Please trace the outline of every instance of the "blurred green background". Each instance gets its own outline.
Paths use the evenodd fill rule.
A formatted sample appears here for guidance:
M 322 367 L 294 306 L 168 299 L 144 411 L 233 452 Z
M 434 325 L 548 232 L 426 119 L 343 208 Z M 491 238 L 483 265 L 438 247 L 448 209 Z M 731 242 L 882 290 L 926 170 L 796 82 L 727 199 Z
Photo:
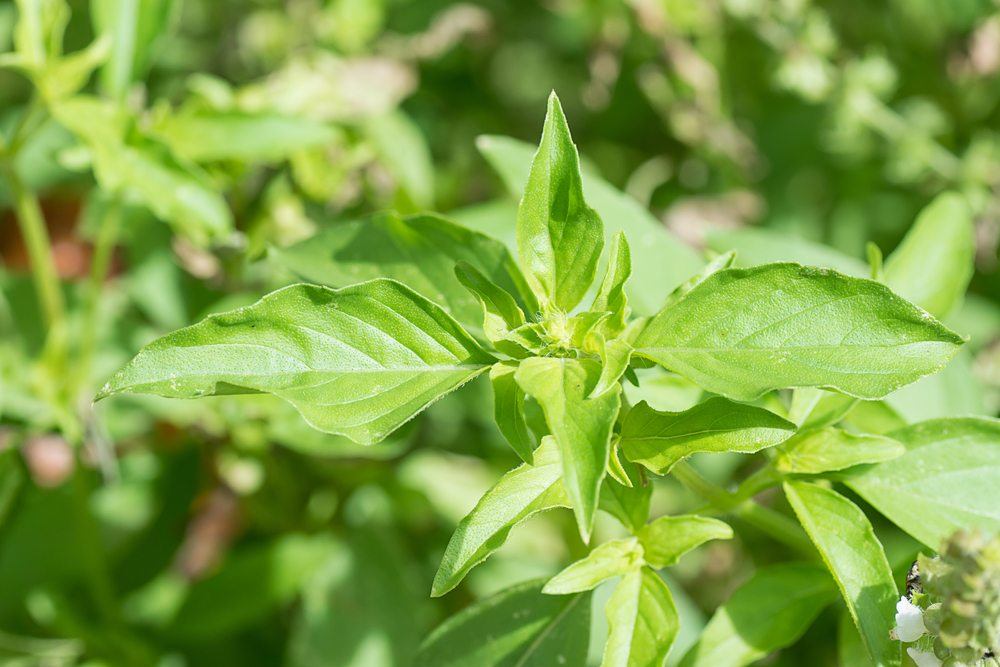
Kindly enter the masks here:
M 52 362 L 7 181 L 0 190 L 0 665 L 311 665 L 405 666 L 427 631 L 474 599 L 559 567 L 585 553 L 568 512 L 534 518 L 453 594 L 431 601 L 430 583 L 453 527 L 515 458 L 492 424 L 490 389 L 480 380 L 372 449 L 310 430 L 290 407 L 267 397 L 222 397 L 193 402 L 131 397 L 91 406 L 93 391 L 146 341 L 211 313 L 242 305 L 293 279 L 269 249 L 290 245 L 327 226 L 389 208 L 406 213 L 430 209 L 504 238 L 511 234 L 516 201 L 506 184 L 518 180 L 481 135 L 502 135 L 536 143 L 549 91 L 558 91 L 588 171 L 627 195 L 699 254 L 736 249 L 743 264 L 792 259 L 867 276 L 866 243 L 890 253 L 926 204 L 943 189 L 962 192 L 976 215 L 976 268 L 968 297 L 946 321 L 971 342 L 941 377 L 886 401 L 896 420 L 1000 412 L 1000 124 L 1000 4 L 983 0 L 701 0 L 447 2 L 436 0 L 73 0 L 63 42 L 66 54 L 88 47 L 130 6 L 138 13 L 130 71 L 104 66 L 81 87 L 96 98 L 115 101 L 121 120 L 75 114 L 41 118 L 19 149 L 13 169 L 40 198 L 69 312 L 71 351 L 85 352 L 87 277 L 115 183 L 125 182 L 121 228 L 97 312 L 92 352 Z M 757 566 L 782 557 L 780 548 L 747 528 L 741 540 L 704 547 L 673 571 L 683 626 L 675 661 L 715 607 Z M 22 71 L 0 68 L 0 131 L 17 134 L 40 84 Z M 798 645 L 781 653 L 775 664 L 836 665 L 836 614 L 822 617 Z M 650 377 L 646 396 L 663 409 L 682 409 L 698 398 L 691 387 L 665 374 Z M 654 513 L 692 509 L 698 502 L 668 479 L 654 490 Z M 695 462 L 720 483 L 741 474 L 745 458 L 718 456 Z M 907 565 L 914 545 L 900 533 L 880 525 L 891 563 Z M 14 50 L 17 3 L 0 1 L 0 53 Z M 598 526 L 598 540 L 617 534 L 609 520 Z M 103 156 L 109 126 L 117 154 Z M 673 286 L 648 285 L 659 296 Z M 136 161 L 116 161 L 126 148 Z

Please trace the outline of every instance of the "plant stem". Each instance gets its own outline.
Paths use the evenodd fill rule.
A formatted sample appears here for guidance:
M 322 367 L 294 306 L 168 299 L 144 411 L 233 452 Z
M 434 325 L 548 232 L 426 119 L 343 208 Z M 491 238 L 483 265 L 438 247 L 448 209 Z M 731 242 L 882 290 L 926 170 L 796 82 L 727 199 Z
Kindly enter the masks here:
M 779 541 L 791 547 L 802 554 L 812 558 L 816 557 L 816 551 L 809 539 L 795 521 L 782 514 L 759 504 L 754 501 L 729 492 L 705 478 L 686 461 L 681 461 L 671 469 L 671 473 L 687 488 L 704 499 L 718 510 L 738 517 Z
M 42 311 L 51 330 L 61 330 L 65 320 L 65 307 L 58 275 L 55 265 L 48 233 L 37 197 L 26 189 L 10 160 L 2 162 L 3 175 L 7 181 L 14 199 L 18 222 L 29 256 L 35 285 Z

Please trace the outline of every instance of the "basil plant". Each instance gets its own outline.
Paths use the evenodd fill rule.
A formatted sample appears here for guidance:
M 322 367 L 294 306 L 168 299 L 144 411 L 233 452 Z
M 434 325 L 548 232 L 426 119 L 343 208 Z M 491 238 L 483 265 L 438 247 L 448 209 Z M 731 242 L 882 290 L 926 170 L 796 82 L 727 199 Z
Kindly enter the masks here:
M 648 256 L 648 238 L 606 233 L 603 218 L 587 203 L 577 151 L 559 102 L 553 94 L 516 217 L 516 259 L 500 241 L 429 214 L 403 218 L 391 213 L 333 227 L 301 245 L 274 251 L 276 259 L 317 284 L 294 284 L 267 295 L 252 305 L 216 315 L 152 342 L 105 384 L 99 397 L 128 392 L 185 398 L 238 393 L 271 393 L 292 404 L 314 428 L 373 446 L 442 397 L 483 374 L 492 382 L 496 426 L 523 462 L 500 478 L 456 529 L 434 579 L 432 596 L 444 596 L 503 543 L 515 525 L 543 509 L 570 508 L 583 543 L 589 543 L 599 509 L 619 520 L 627 536 L 591 546 L 590 553 L 547 581 L 527 582 L 458 613 L 427 638 L 416 659 L 417 665 L 581 665 L 587 662 L 592 590 L 607 579 L 617 581 L 604 607 L 608 628 L 603 665 L 662 665 L 682 625 L 669 586 L 659 572 L 705 541 L 732 538 L 732 528 L 715 517 L 731 515 L 786 543 L 803 559 L 762 569 L 721 607 L 683 658 L 683 665 L 744 665 L 796 640 L 823 608 L 842 598 L 850 619 L 848 640 L 873 664 L 899 664 L 902 650 L 891 634 L 898 590 L 884 550 L 865 511 L 829 483 L 841 481 L 876 510 L 933 549 L 958 528 L 996 528 L 996 479 L 977 471 L 976 461 L 995 460 L 1000 424 L 985 418 L 931 420 L 880 436 L 842 426 L 849 413 L 945 367 L 964 340 L 922 308 L 892 291 L 893 275 L 920 272 L 906 256 L 893 257 L 868 280 L 789 262 L 735 269 L 732 253 L 718 256 L 680 286 L 663 285 L 656 306 L 640 317 L 630 310 L 631 245 Z M 702 388 L 702 402 L 674 413 L 627 400 L 623 384 L 635 385 L 655 365 Z M 763 465 L 735 491 L 713 484 L 685 459 L 698 452 L 760 453 Z M 703 513 L 650 519 L 651 476 L 672 475 L 708 502 Z M 762 504 L 754 496 L 771 486 L 783 489 L 792 514 Z M 937 200 L 938 217 L 967 215 L 954 195 Z M 948 299 L 950 287 L 944 282 L 927 299 Z M 627 221 L 606 221 L 619 230 Z

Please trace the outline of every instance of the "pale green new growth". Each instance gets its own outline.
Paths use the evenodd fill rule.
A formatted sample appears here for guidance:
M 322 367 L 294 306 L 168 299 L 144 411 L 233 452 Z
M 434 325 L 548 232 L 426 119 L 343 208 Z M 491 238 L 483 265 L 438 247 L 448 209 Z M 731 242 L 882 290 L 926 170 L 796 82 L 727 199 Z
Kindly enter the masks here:
M 591 590 L 604 581 L 613 577 L 623 575 L 630 571 L 639 567 L 643 562 L 643 550 L 636 538 L 627 538 L 606 542 L 593 549 L 586 557 L 570 565 L 547 582 L 543 589 L 543 593 L 556 595 L 574 593 Z
M 609 631 L 602 662 L 602 667 L 660 667 L 673 644 L 680 626 L 679 618 L 669 588 L 656 572 L 646 566 L 630 571 L 620 580 L 606 606 Z
M 516 233 L 520 261 L 528 281 L 546 308 L 568 312 L 578 304 L 591 285 L 604 242 L 602 221 L 596 212 L 588 207 L 584 199 L 577 152 L 558 98 L 553 93 L 550 97 L 543 133 L 518 210 Z
M 732 539 L 733 532 L 729 525 L 721 521 L 706 517 L 689 515 L 685 516 L 667 516 L 658 518 L 642 528 L 637 535 L 644 551 L 645 561 L 651 566 L 658 569 L 674 565 L 686 553 L 708 541 L 720 539 Z
M 875 463 L 892 460 L 906 452 L 904 445 L 888 437 L 866 434 L 853 434 L 838 428 L 827 427 L 819 429 L 800 432 L 779 446 L 776 451 L 775 462 L 777 470 L 784 473 L 815 474 L 839 470 L 866 463 Z

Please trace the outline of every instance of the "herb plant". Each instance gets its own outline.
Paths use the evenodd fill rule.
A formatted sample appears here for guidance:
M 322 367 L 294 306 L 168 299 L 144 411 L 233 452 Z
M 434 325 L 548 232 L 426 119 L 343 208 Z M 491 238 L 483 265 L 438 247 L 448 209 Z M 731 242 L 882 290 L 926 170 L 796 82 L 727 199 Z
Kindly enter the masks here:
M 787 545 L 801 560 L 762 568 L 719 609 L 680 662 L 686 665 L 743 665 L 795 641 L 823 609 L 840 598 L 851 620 L 842 642 L 875 665 L 900 664 L 900 643 L 891 637 L 894 606 L 900 595 L 889 561 L 869 518 L 872 508 L 934 550 L 958 528 L 996 530 L 999 423 L 987 418 L 934 419 L 883 434 L 869 405 L 944 367 L 964 342 L 931 313 L 946 314 L 965 290 L 967 271 L 926 276 L 930 259 L 965 253 L 965 236 L 941 231 L 969 216 L 960 197 L 945 193 L 929 208 L 907 241 L 883 265 L 874 253 L 871 280 L 789 262 L 735 268 L 733 253 L 721 254 L 637 315 L 629 305 L 634 251 L 652 242 L 626 233 L 630 219 L 604 220 L 588 203 L 579 158 L 558 98 L 553 94 L 516 216 L 516 260 L 500 241 L 436 216 L 383 214 L 358 223 L 333 226 L 314 238 L 275 252 L 277 261 L 313 282 L 280 288 L 252 305 L 217 314 L 151 342 L 105 384 L 97 398 L 123 393 L 147 393 L 176 398 L 253 393 L 272 394 L 290 403 L 316 429 L 374 447 L 437 400 L 483 374 L 493 388 L 495 425 L 523 463 L 506 473 L 461 521 L 441 559 L 431 594 L 442 597 L 500 547 L 519 523 L 540 511 L 568 506 L 588 553 L 553 577 L 510 588 L 453 616 L 426 639 L 415 658 L 418 665 L 584 665 L 588 649 L 592 590 L 608 579 L 618 580 L 603 606 L 608 628 L 602 665 L 662 665 L 682 625 L 668 582 L 659 574 L 705 541 L 732 539 L 734 530 L 716 516 L 729 515 Z M 630 400 L 626 386 L 642 388 L 643 372 L 658 366 L 702 389 L 702 400 L 684 410 L 668 411 Z M 686 460 L 699 451 L 757 455 L 762 465 L 734 491 L 714 484 Z M 703 512 L 650 517 L 651 478 L 671 475 L 705 500 Z M 618 519 L 626 535 L 594 545 L 591 537 L 599 509 Z M 795 518 L 761 503 L 754 497 L 772 487 L 781 488 Z M 653 254 L 653 262 L 670 263 L 671 256 Z
M 1000 9 L 991 2 L 740 0 L 521 3 L 352 0 L 0 0 L 0 667 L 351 667 L 872 665 L 997 667 L 1000 651 L 1000 132 Z M 534 137 L 551 89 L 540 146 L 511 137 Z

